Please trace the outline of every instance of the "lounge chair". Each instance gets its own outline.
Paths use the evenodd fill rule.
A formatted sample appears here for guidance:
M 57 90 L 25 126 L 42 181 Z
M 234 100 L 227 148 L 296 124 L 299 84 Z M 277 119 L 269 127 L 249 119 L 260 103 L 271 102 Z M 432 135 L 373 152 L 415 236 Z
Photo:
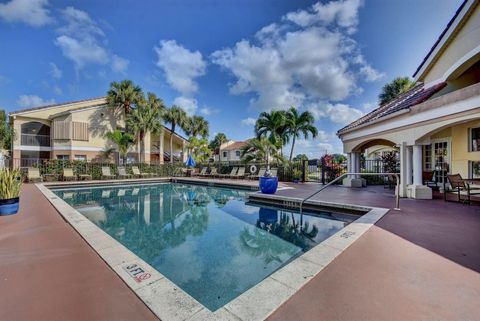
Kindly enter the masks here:
M 200 172 L 195 174 L 195 176 L 206 176 L 207 174 L 207 169 L 208 169 L 207 167 L 203 167 Z
M 136 166 L 132 166 L 132 171 L 134 176 L 139 177 L 149 177 L 151 176 L 150 173 L 146 173 L 140 172 L 139 168 Z
M 184 173 L 184 169 L 180 167 L 178 167 L 174 169 L 172 176 L 177 177 L 181 177 L 185 176 Z
M 467 179 L 463 179 L 460 174 L 454 174 L 452 175 L 447 175 L 447 179 L 451 187 L 451 192 L 456 192 L 458 197 L 457 201 L 460 202 L 462 201 L 461 196 L 466 196 L 466 200 L 464 197 L 463 201 L 469 204 L 471 203 L 471 195 L 480 195 L 480 187 L 471 186 L 474 184 L 479 184 L 480 180 Z M 447 189 L 444 183 L 444 198 L 447 202 Z
M 126 168 L 122 166 L 123 167 L 119 167 L 117 168 L 118 170 L 118 176 L 121 178 L 131 178 L 132 175 L 127 173 Z
M 115 178 L 115 175 L 112 174 L 110 170 L 110 167 L 106 166 L 104 166 L 101 168 L 102 172 L 102 179 L 110 179 Z
M 253 174 L 248 176 L 249 179 L 258 179 L 263 176 L 265 175 L 266 170 L 267 169 L 263 167 L 261 168 L 260 168 L 257 174 Z
M 71 180 L 76 180 L 76 175 L 75 177 L 74 172 L 72 168 L 64 168 L 63 171 L 62 177 L 64 181 Z
M 272 177 L 276 177 L 278 172 L 278 169 L 276 168 L 274 168 L 270 170 L 270 176 Z
M 241 167 L 237 170 L 239 171 L 234 175 L 231 175 L 231 178 L 245 178 L 245 167 Z
M 77 175 L 79 179 L 80 180 L 92 180 L 92 175 L 88 174 L 79 174 Z
M 210 173 L 205 176 L 216 178 L 214 177 L 219 175 L 217 171 L 217 169 L 218 168 L 215 167 L 211 168 L 211 169 Z
M 40 182 L 44 180 L 40 174 L 39 168 L 28 168 L 27 173 L 28 182 L 40 181 Z
M 228 174 L 219 174 L 219 177 L 226 178 L 226 177 L 230 177 L 236 174 L 238 170 L 238 167 L 233 167 L 230 173 Z

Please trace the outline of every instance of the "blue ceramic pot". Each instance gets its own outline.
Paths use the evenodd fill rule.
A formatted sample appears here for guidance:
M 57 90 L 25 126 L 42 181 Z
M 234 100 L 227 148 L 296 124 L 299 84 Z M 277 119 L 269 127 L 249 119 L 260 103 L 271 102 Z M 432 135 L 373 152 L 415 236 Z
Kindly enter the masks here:
M 260 177 L 259 186 L 262 193 L 267 194 L 273 194 L 276 192 L 278 185 L 278 177 L 272 177 L 262 176 L 264 177 Z
M 0 216 L 12 215 L 17 213 L 19 208 L 19 198 L 17 197 L 18 198 L 4 199 L 0 199 Z
M 259 211 L 259 221 L 267 225 L 276 223 L 278 220 L 278 211 L 274 209 L 261 207 Z

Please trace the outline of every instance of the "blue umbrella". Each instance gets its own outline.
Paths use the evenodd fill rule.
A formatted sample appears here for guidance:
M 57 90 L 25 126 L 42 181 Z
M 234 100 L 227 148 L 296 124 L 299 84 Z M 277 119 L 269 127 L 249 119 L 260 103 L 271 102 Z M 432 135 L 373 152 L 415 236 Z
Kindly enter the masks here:
M 185 163 L 186 166 L 191 167 L 195 167 L 196 165 L 196 163 L 193 158 L 191 154 L 190 154 L 186 162 Z

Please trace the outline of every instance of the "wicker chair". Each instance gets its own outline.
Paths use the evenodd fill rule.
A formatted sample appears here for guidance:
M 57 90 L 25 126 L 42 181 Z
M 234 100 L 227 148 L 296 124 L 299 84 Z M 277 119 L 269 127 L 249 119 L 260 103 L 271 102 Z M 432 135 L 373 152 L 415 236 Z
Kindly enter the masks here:
M 447 202 L 447 193 L 452 192 L 456 193 L 458 198 L 457 201 L 462 203 L 462 194 L 467 197 L 463 199 L 463 203 L 471 204 L 471 195 L 480 195 L 480 187 L 472 187 L 471 184 L 472 180 L 464 180 L 460 174 L 454 174 L 450 175 L 447 175 L 447 179 L 450 185 L 450 191 L 447 191 L 446 185 L 444 183 L 444 198 Z

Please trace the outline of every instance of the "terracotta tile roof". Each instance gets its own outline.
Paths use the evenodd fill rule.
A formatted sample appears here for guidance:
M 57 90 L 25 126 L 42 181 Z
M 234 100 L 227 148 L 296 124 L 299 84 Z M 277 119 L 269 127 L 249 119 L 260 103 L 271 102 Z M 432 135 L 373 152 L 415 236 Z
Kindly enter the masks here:
M 380 106 L 369 113 L 346 126 L 338 131 L 339 134 L 362 125 L 373 121 L 402 110 L 407 109 L 413 106 L 421 103 L 429 99 L 433 95 L 445 87 L 447 83 L 443 82 L 425 89 L 423 83 L 418 84 L 408 91 L 400 95 L 390 102 Z
M 18 110 L 10 112 L 11 115 L 19 113 L 40 110 L 45 108 L 49 108 L 58 106 L 59 107 L 65 105 L 71 104 L 84 102 L 96 100 L 100 99 L 104 99 L 107 97 L 105 96 L 99 96 L 101 97 L 90 98 L 81 100 L 71 101 L 60 103 L 53 104 L 35 107 Z
M 237 141 L 232 144 L 222 149 L 223 150 L 238 150 L 240 149 L 248 143 L 245 141 Z

